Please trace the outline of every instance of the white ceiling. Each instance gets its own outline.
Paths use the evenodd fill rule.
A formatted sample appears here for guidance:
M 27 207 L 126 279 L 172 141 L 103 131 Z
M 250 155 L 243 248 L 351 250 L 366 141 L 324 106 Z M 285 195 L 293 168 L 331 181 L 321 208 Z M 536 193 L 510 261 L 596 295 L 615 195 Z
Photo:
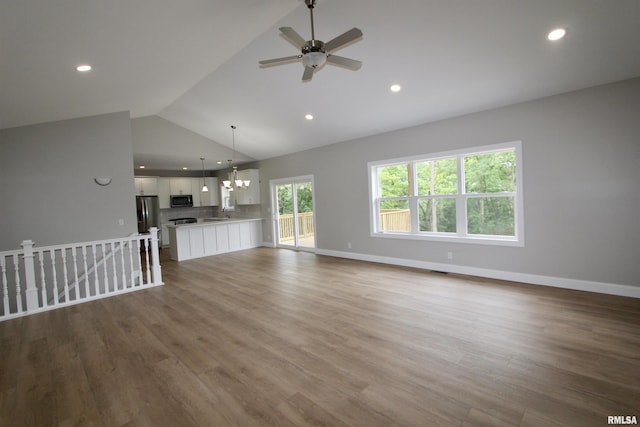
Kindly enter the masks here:
M 640 76 L 640 0 L 404 0 L 394 1 L 348 0 L 319 0 L 314 13 L 316 38 L 326 42 L 354 26 L 363 30 L 364 39 L 341 50 L 336 54 L 364 61 L 357 72 L 327 65 L 309 83 L 301 83 L 303 67 L 297 63 L 261 69 L 257 60 L 296 55 L 296 49 L 279 35 L 278 26 L 291 26 L 306 38 L 311 38 L 308 11 L 302 0 L 56 0 L 1 0 L 0 11 L 0 128 L 127 110 L 133 118 L 156 115 L 225 146 L 231 146 L 230 124 L 235 124 L 237 150 L 254 159 L 263 159 L 391 130 L 619 80 Z M 202 152 L 176 143 L 175 169 L 187 165 L 199 169 Z M 555 26 L 567 27 L 568 35 L 555 44 L 546 40 L 546 33 Z M 134 144 L 134 157 L 153 169 L 153 153 L 137 152 Z M 78 74 L 74 68 L 85 61 L 95 68 L 88 74 Z M 391 83 L 400 83 L 404 89 L 395 95 L 388 90 Z M 217 158 L 216 143 L 212 143 L 210 159 Z M 306 112 L 316 116 L 312 122 L 304 119 Z

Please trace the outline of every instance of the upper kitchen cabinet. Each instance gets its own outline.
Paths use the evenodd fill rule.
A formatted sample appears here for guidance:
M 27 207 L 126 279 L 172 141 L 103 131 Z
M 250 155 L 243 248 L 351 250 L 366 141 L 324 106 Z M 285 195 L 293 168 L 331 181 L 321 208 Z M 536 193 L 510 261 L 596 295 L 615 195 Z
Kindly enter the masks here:
M 184 195 L 193 194 L 192 185 L 192 178 L 170 178 L 170 195 Z
M 219 199 L 218 178 L 214 177 L 208 177 L 203 179 L 206 184 L 209 192 L 201 192 L 203 178 L 199 178 L 198 181 L 199 184 L 200 206 L 219 206 Z
M 189 178 L 191 185 L 191 189 L 188 194 L 192 194 L 193 207 L 201 207 L 201 198 L 202 178 Z
M 257 169 L 238 170 L 238 178 L 244 181 L 249 180 L 250 184 L 248 189 L 236 189 L 235 192 L 236 204 L 241 205 L 261 204 L 260 189 L 259 170 Z
M 136 195 L 145 196 L 154 195 L 158 195 L 158 179 L 154 177 L 135 177 L 134 179 Z
M 165 209 L 170 208 L 170 201 L 171 189 L 170 184 L 171 178 L 158 178 L 158 191 L 159 205 L 160 209 Z

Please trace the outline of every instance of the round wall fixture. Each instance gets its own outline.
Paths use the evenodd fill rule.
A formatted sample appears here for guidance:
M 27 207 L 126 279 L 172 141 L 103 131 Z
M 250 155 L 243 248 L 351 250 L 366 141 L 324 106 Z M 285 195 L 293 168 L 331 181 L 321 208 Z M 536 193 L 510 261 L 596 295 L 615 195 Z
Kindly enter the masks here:
M 112 181 L 112 178 L 110 177 L 97 177 L 93 179 L 95 180 L 95 181 L 98 185 L 105 186 L 109 185 Z

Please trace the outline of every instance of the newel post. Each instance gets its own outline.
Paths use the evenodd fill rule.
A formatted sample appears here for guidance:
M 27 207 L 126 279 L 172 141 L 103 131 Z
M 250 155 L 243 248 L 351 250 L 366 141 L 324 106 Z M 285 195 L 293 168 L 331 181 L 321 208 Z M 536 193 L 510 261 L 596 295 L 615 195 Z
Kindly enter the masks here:
M 151 227 L 149 230 L 151 237 L 151 248 L 152 268 L 153 284 L 156 285 L 162 284 L 162 279 L 160 262 L 159 258 L 158 237 L 158 227 Z
M 34 311 L 39 308 L 38 299 L 38 292 L 35 277 L 35 270 L 34 255 L 33 248 L 35 243 L 31 240 L 24 240 L 21 245 L 23 249 L 25 276 L 25 287 L 24 292 L 26 296 L 26 307 L 27 311 Z

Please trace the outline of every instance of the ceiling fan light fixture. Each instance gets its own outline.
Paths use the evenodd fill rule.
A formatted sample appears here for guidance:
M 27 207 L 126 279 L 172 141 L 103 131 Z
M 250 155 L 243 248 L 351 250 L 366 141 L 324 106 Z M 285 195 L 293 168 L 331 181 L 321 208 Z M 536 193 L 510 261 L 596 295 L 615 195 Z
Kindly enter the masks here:
M 314 68 L 322 67 L 326 62 L 327 56 L 325 52 L 318 51 L 316 52 L 310 52 L 305 54 L 302 58 L 302 62 L 305 67 L 309 67 Z

